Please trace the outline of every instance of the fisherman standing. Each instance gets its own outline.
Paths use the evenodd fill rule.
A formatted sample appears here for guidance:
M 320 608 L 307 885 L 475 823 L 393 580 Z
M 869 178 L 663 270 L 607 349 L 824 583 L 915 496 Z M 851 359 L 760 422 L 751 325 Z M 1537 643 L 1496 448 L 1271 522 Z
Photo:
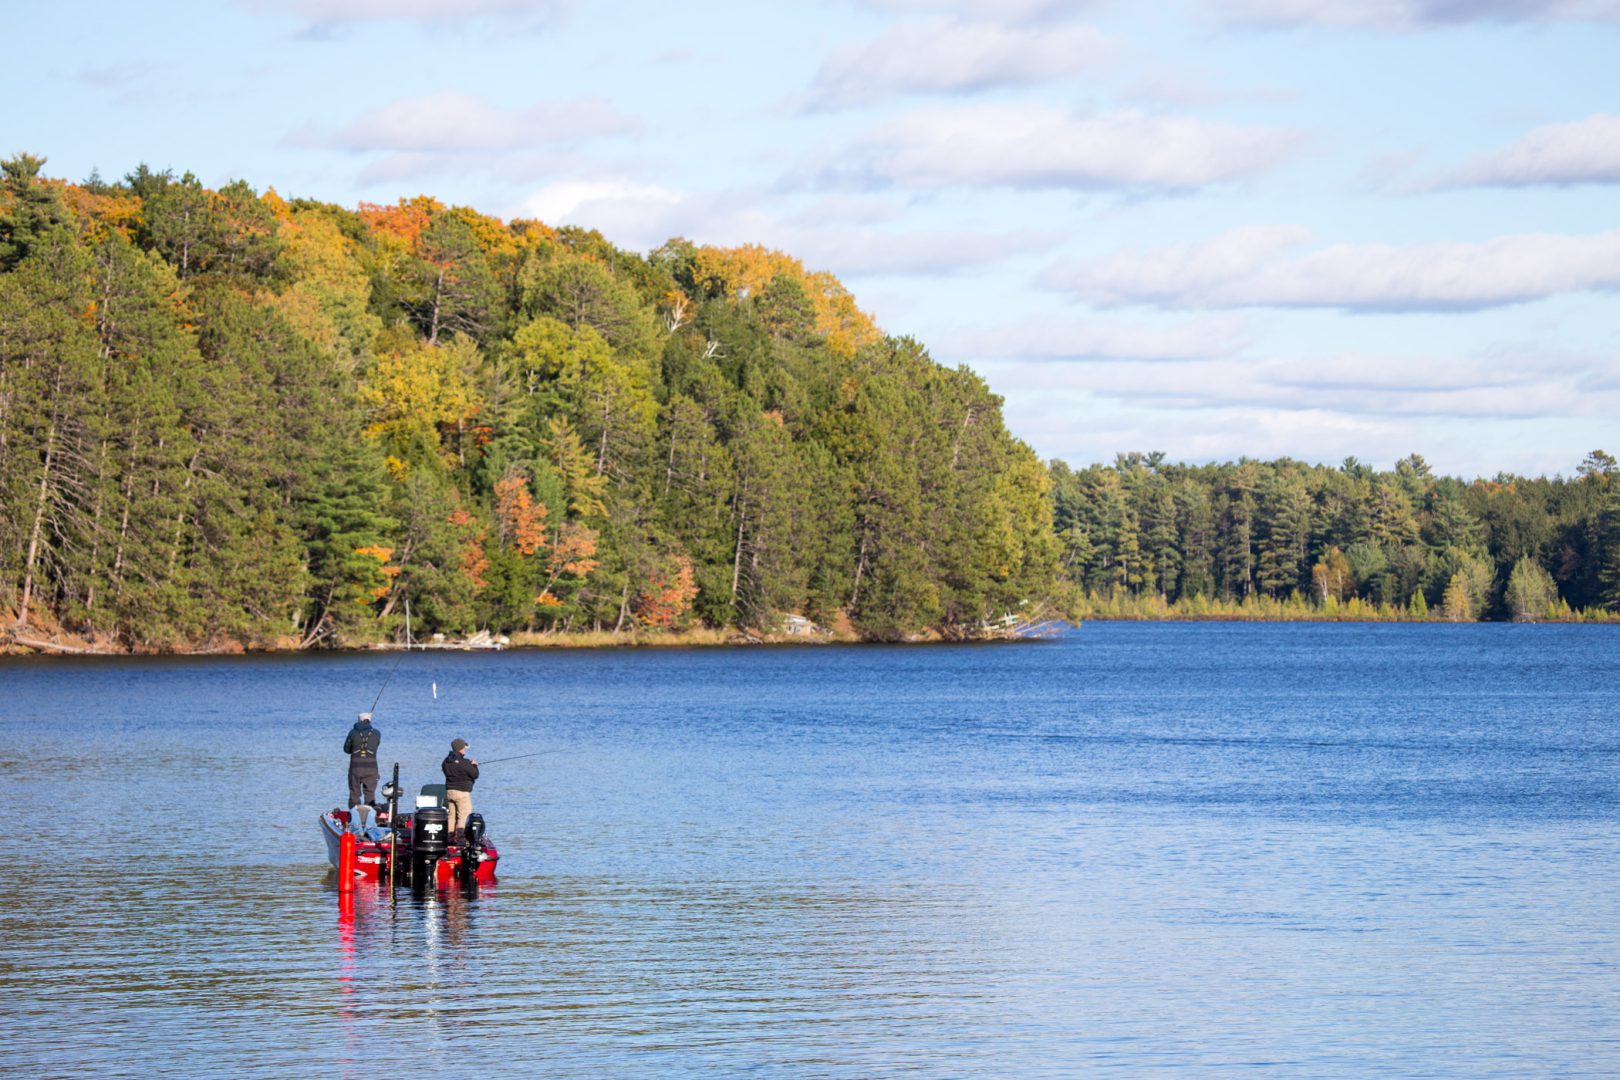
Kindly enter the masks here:
M 381 740 L 380 731 L 371 725 L 371 712 L 362 712 L 348 734 L 343 748 L 350 756 L 348 777 L 351 824 L 356 831 L 363 831 L 378 781 L 377 751 Z
M 449 831 L 453 836 L 472 812 L 472 788 L 479 775 L 478 763 L 464 755 L 470 745 L 462 737 L 451 741 L 451 749 L 441 765 L 445 781 Z

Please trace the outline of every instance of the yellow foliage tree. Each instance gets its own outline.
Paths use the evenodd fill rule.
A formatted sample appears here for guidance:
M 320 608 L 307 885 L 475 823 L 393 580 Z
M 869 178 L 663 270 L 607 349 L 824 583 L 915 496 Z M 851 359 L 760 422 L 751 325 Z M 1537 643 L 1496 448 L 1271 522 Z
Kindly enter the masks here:
M 355 243 L 344 236 L 333 219 L 317 211 L 285 212 L 279 236 L 286 245 L 279 259 L 295 283 L 278 295 L 267 296 L 265 300 L 278 309 L 301 335 L 318 347 L 343 370 L 354 371 L 371 351 L 373 342 L 382 328 L 382 320 L 369 310 L 371 287 L 369 277 L 360 263 Z
M 1325 552 L 1322 560 L 1313 567 L 1312 580 L 1320 599 L 1325 603 L 1330 599 L 1336 602 L 1343 599 L 1350 590 L 1353 583 L 1348 558 L 1337 546 L 1332 546 Z
M 694 269 L 697 280 L 720 295 L 736 300 L 757 296 L 779 275 L 787 275 L 802 286 L 814 309 L 816 332 L 825 339 L 829 348 L 841 355 L 850 356 L 860 347 L 878 340 L 883 336 L 869 315 L 859 310 L 852 294 L 829 272 L 808 272 L 799 260 L 781 252 L 754 244 L 734 248 L 701 247 L 695 252 Z
M 365 434 L 383 441 L 390 452 L 407 457 L 413 444 L 433 446 L 449 464 L 454 463 L 456 452 L 442 448 L 442 434 L 462 431 L 479 409 L 473 376 L 479 366 L 479 350 L 472 340 L 459 334 L 446 343 L 437 346 L 411 341 L 379 352 L 360 387 L 360 394 L 372 417 Z

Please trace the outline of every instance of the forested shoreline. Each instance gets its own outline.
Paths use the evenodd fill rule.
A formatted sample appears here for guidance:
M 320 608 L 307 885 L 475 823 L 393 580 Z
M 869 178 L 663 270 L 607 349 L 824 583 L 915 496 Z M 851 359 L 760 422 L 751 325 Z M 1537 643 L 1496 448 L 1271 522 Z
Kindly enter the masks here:
M 1122 454 L 1111 464 L 1077 470 L 1052 462 L 1054 522 L 1063 546 L 1062 574 L 1086 595 L 1080 609 L 1092 617 L 1421 620 L 1615 621 L 1620 610 L 1620 467 L 1609 453 L 1597 449 L 1586 456 L 1570 479 L 1504 475 L 1470 481 L 1435 475 L 1419 454 L 1400 460 L 1392 470 L 1378 471 L 1351 458 L 1335 468 L 1285 459 L 1190 466 L 1166 462 L 1161 454 Z
M 400 639 L 407 607 L 417 634 L 775 628 L 789 612 L 857 638 L 977 637 L 990 622 L 1038 617 L 1061 594 L 1045 467 L 1002 423 L 999 399 L 970 370 L 939 367 L 916 341 L 883 335 L 838 281 L 776 251 L 669 243 L 644 257 L 616 250 L 596 232 L 490 217 L 421 197 L 352 209 L 138 168 L 119 182 L 47 180 L 40 159 L 23 154 L 4 163 L 0 213 L 0 605 L 12 638 L 70 635 L 101 648 L 324 647 Z
M 1605 618 L 1620 607 L 1620 482 L 1613 459 L 1594 451 L 1573 478 L 1466 481 L 1434 477 L 1415 455 L 1388 472 L 1285 461 L 1188 466 L 1137 453 L 1081 470 L 1042 461 L 1004 427 L 1000 400 L 974 372 L 937 365 L 918 341 L 884 335 L 837 280 L 777 251 L 669 242 L 645 256 L 619 251 L 593 230 L 497 219 L 423 196 L 353 209 L 139 168 L 117 182 L 47 179 L 41 159 L 22 154 L 3 163 L 0 217 L 0 643 L 51 642 L 127 651 L 360 646 L 414 636 L 513 633 L 533 642 L 602 634 L 771 636 L 794 614 L 848 639 L 973 639 L 1050 617 Z

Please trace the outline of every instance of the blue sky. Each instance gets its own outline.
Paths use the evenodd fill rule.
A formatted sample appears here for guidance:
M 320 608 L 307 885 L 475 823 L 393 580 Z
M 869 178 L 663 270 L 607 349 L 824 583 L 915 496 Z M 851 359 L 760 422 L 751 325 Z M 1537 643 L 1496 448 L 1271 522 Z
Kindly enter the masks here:
M 767 243 L 839 275 L 888 332 L 917 336 L 941 362 L 972 366 L 1005 398 L 1008 424 L 1043 455 L 1082 464 L 1137 449 L 1194 461 L 1283 456 L 1335 463 L 1348 454 L 1384 466 L 1413 451 L 1450 474 L 1571 473 L 1587 450 L 1620 448 L 1620 0 L 1189 0 L 1148 5 L 1098 0 L 852 0 L 769 5 L 568 0 L 218 0 L 210 3 L 33 5 L 13 15 L 7 102 L 0 114 L 5 150 L 47 155 L 52 176 L 121 175 L 139 162 L 351 205 L 425 192 L 490 213 L 596 227 L 624 247 L 646 251 L 674 234 L 711 244 Z

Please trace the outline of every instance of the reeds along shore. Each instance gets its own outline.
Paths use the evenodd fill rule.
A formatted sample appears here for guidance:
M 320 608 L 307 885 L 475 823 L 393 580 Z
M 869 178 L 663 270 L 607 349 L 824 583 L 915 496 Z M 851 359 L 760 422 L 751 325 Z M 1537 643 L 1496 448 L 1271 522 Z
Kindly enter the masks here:
M 1121 592 L 1110 595 L 1087 594 L 1081 604 L 1081 616 L 1088 620 L 1313 622 L 1330 621 L 1373 622 L 1478 622 L 1474 615 L 1418 606 L 1377 603 L 1352 596 L 1342 602 L 1333 596 L 1319 602 L 1295 595 L 1282 599 L 1254 594 L 1240 601 L 1215 599 L 1197 595 L 1171 602 L 1159 594 L 1135 595 Z M 1620 624 L 1620 613 L 1599 609 L 1575 610 L 1559 599 L 1541 611 L 1520 616 L 1513 621 L 1524 622 Z

